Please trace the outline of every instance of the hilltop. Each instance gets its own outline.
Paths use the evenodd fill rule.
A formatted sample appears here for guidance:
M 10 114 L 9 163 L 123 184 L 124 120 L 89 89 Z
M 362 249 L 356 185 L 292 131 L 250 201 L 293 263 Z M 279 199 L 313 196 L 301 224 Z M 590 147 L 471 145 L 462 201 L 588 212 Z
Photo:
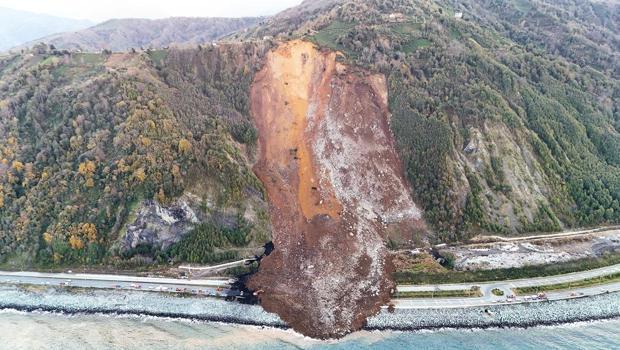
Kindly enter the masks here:
M 82 30 L 62 33 L 42 37 L 20 46 L 21 47 L 29 47 L 42 42 L 53 46 L 58 49 L 77 50 L 88 52 L 96 52 L 104 49 L 119 52 L 143 48 L 162 48 L 174 45 L 185 45 L 192 46 L 212 42 L 232 33 L 254 26 L 260 22 L 262 18 L 198 18 L 174 17 L 162 19 L 114 19 Z
M 35 39 L 57 33 L 84 29 L 94 24 L 91 21 L 70 19 L 23 11 L 0 7 L 0 21 L 2 24 L 0 31 L 0 51 L 4 51 L 16 46 Z

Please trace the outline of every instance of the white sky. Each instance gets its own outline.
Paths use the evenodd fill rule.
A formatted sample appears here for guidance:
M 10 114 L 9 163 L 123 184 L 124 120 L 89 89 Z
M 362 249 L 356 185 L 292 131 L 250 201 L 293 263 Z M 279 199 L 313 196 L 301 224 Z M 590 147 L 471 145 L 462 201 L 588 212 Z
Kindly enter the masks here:
M 63 17 L 81 19 L 86 19 L 96 22 L 100 22 L 108 19 L 132 17 L 145 18 L 161 18 L 175 16 L 204 17 L 237 17 L 271 15 L 285 9 L 299 4 L 303 0 L 0 0 L 0 7 L 6 7 L 14 9 L 46 14 Z

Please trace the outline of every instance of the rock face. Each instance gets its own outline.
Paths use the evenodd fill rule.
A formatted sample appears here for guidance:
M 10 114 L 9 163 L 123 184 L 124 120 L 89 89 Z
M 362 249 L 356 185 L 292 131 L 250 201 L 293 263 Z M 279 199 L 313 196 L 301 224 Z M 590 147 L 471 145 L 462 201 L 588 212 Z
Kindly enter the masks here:
M 146 245 L 155 247 L 165 250 L 178 241 L 192 229 L 200 221 L 192 206 L 196 204 L 198 200 L 188 195 L 184 195 L 168 206 L 164 206 L 153 200 L 147 200 L 142 202 L 140 207 L 135 211 L 135 220 L 127 225 L 127 231 L 122 242 L 122 249 L 126 250 L 135 248 L 140 245 Z
M 296 330 L 308 336 L 323 338 L 338 337 L 363 327 L 367 317 L 377 312 L 389 299 L 394 283 L 390 280 L 388 255 L 383 239 L 390 228 L 409 231 L 424 229 L 421 213 L 410 197 L 390 130 L 385 77 L 357 70 L 352 71 L 336 61 L 337 53 L 320 51 L 310 42 L 292 41 L 282 45 L 268 55 L 264 68 L 256 75 L 251 93 L 253 118 L 259 131 L 259 158 L 253 170 L 267 188 L 275 251 L 262 261 L 259 271 L 249 282 L 249 288 L 262 291 L 261 302 L 266 310 L 277 313 Z

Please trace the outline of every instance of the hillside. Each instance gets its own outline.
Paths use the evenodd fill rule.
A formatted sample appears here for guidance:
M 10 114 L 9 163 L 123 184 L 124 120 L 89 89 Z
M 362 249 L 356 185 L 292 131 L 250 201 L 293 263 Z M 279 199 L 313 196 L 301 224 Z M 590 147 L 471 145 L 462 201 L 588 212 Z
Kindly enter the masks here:
M 42 37 L 57 33 L 84 29 L 92 25 L 91 21 L 69 19 L 40 14 L 0 7 L 0 23 L 3 23 L 0 27 L 0 51 L 4 51 L 32 40 Z
M 620 192 L 618 153 L 620 123 L 618 98 L 619 90 L 618 4 L 613 2 L 549 1 L 512 1 L 508 3 L 493 1 L 377 1 L 358 2 L 325 1 L 320 9 L 301 6 L 297 12 L 289 11 L 249 32 L 249 36 L 305 37 L 319 45 L 344 52 L 347 61 L 385 74 L 388 78 L 392 126 L 416 198 L 425 209 L 425 217 L 435 227 L 438 240 L 463 239 L 476 232 L 487 231 L 510 234 L 532 231 L 551 231 L 574 226 L 585 226 L 618 221 Z
M 89 52 L 96 52 L 105 49 L 117 52 L 143 48 L 161 48 L 173 45 L 195 45 L 209 43 L 229 34 L 252 26 L 258 23 L 262 18 L 189 18 L 178 17 L 155 20 L 147 19 L 114 19 L 82 30 L 56 34 L 36 39 L 22 46 L 29 47 L 42 42 L 60 49 L 77 50 Z
M 246 256 L 272 238 L 276 248 L 249 282 L 268 310 L 276 312 L 295 329 L 316 337 L 338 337 L 364 325 L 365 319 L 387 301 L 392 284 L 389 247 L 412 249 L 435 243 L 465 241 L 480 233 L 508 235 L 620 223 L 620 111 L 619 6 L 617 2 L 566 0 L 462 0 L 327 0 L 306 2 L 213 45 L 118 53 L 83 53 L 49 49 L 42 45 L 24 54 L 0 57 L 0 137 L 7 141 L 0 145 L 0 261 L 13 266 L 49 266 L 102 263 L 136 267 L 179 262 L 213 263 Z
M 262 186 L 250 170 L 249 162 L 253 154 L 256 133 L 249 119 L 248 94 L 253 70 L 265 49 L 254 46 L 221 47 L 208 49 L 154 51 L 149 54 L 63 54 L 59 52 L 7 57 L 0 60 L 0 133 L 5 141 L 0 151 L 0 234 L 2 259 L 22 264 L 48 264 L 122 262 L 137 255 L 135 263 L 164 262 L 171 258 L 200 263 L 217 262 L 251 254 L 243 247 L 260 246 L 269 240 L 269 227 Z M 240 64 L 230 65 L 231 58 Z

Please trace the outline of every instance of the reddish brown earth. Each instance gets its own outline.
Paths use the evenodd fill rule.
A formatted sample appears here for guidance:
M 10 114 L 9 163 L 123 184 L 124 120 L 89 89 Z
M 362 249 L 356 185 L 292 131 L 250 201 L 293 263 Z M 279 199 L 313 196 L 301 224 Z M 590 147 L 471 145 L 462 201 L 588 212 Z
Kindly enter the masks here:
M 319 338 L 339 337 L 364 326 L 367 317 L 378 312 L 389 300 L 394 284 L 390 277 L 391 264 L 384 240 L 386 232 L 391 229 L 416 231 L 424 227 L 420 212 L 411 199 L 389 126 L 386 82 L 383 76 L 348 68 L 336 62 L 337 53 L 318 50 L 312 43 L 293 41 L 281 45 L 267 56 L 265 66 L 256 76 L 251 93 L 253 118 L 259 131 L 259 158 L 253 169 L 267 188 L 275 247 L 274 253 L 263 259 L 258 273 L 248 282 L 251 289 L 261 291 L 261 303 L 266 310 L 276 313 L 294 329 L 306 335 Z

